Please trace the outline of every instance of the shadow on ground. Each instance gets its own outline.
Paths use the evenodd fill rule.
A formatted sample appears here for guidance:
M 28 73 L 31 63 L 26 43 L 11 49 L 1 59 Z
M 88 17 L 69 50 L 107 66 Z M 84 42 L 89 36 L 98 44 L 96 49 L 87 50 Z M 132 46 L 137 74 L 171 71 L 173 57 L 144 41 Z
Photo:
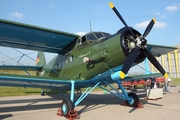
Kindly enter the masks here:
M 40 96 L 36 99 L 32 99 L 10 100 L 2 100 L 1 99 L 0 104 L 8 104 L 8 106 L 0 107 L 0 113 L 13 112 L 22 111 L 37 110 L 50 109 L 57 108 L 57 111 L 61 104 L 61 100 L 65 99 L 63 98 L 68 98 L 70 95 L 66 93 L 64 94 L 58 94 L 50 95 L 50 97 L 48 98 L 43 97 L 45 96 Z M 97 109 L 101 107 L 108 106 L 106 105 L 118 104 L 121 106 L 123 103 L 125 101 L 111 94 L 103 94 L 103 92 L 102 90 L 102 94 L 96 94 L 94 91 L 93 93 L 88 95 L 79 105 L 80 106 L 84 106 L 82 109 L 78 110 L 79 115 L 80 114 L 84 112 L 86 112 Z M 147 102 L 149 101 L 142 99 L 146 97 L 144 89 L 139 91 L 135 91 L 139 97 L 139 98 L 143 105 L 148 104 L 150 104 Z M 9 114 L 4 114 L 6 115 L 0 115 L 0 119 L 3 119 L 7 117 L 11 117 L 13 115 Z M 9 106 L 12 104 L 21 104 L 19 103 L 24 103 L 24 105 L 16 106 Z M 55 103 L 45 103 L 49 101 L 58 101 Z M 129 112 L 130 113 L 137 109 L 136 108 L 132 108 Z M 78 99 L 79 95 L 75 94 L 75 99 Z M 43 102 L 43 104 L 36 104 L 34 103 L 39 103 L 37 102 Z M 161 106 L 161 105 L 152 104 L 152 105 Z

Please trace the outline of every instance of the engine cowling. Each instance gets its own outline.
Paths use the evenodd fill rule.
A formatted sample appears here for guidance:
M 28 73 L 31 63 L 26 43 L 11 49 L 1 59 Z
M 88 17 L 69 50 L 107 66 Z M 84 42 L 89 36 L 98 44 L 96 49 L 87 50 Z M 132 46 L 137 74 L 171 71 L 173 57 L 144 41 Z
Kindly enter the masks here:
M 121 29 L 117 32 L 117 34 L 121 34 L 120 39 L 121 46 L 123 51 L 126 56 L 128 55 L 135 46 L 134 42 L 131 42 L 132 38 L 133 40 L 133 36 L 132 34 L 129 30 L 130 28 L 131 30 L 137 37 L 142 35 L 136 30 L 130 27 L 129 28 L 128 30 L 126 27 L 125 27 Z M 146 57 L 143 52 L 141 48 L 140 49 L 140 50 L 136 59 L 134 63 L 136 63 L 136 64 L 141 62 L 144 61 Z

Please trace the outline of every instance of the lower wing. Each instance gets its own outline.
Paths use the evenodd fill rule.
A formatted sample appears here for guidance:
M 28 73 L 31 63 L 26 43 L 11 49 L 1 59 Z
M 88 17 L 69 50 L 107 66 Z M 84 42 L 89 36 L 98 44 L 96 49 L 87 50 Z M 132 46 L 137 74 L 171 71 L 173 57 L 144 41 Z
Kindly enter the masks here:
M 61 80 L 57 78 L 49 77 L 40 77 L 34 76 L 20 75 L 4 74 L 0 74 L 0 85 L 3 86 L 14 86 L 31 87 L 46 88 L 53 89 L 66 90 L 70 90 L 71 86 L 71 82 L 74 81 L 75 83 L 75 89 L 78 89 L 88 87 L 93 85 L 99 82 L 101 83 L 98 85 L 105 85 L 105 81 L 109 83 L 113 83 L 117 81 L 115 80 L 120 80 L 119 78 L 113 77 L 112 78 L 112 74 L 106 75 L 108 74 L 104 75 L 102 73 L 102 75 L 94 77 L 88 80 Z M 134 81 L 142 79 L 156 78 L 162 76 L 162 74 L 158 73 L 154 74 L 152 74 L 133 76 L 127 77 L 121 81 L 130 81 L 134 80 Z

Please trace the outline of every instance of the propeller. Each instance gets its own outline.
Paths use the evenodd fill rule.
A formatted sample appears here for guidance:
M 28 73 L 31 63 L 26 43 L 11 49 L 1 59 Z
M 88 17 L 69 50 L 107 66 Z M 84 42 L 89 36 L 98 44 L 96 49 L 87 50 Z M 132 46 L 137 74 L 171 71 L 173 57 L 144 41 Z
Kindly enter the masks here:
M 118 17 L 125 26 L 125 27 L 129 29 L 129 30 L 132 34 L 135 39 L 136 37 L 136 36 L 131 30 L 128 26 L 125 21 L 121 15 L 117 10 L 113 4 L 114 3 L 110 2 L 109 5 Z
M 134 39 L 132 39 L 134 40 L 130 42 L 132 42 L 137 45 L 135 46 L 137 47 L 132 48 L 132 49 L 129 54 L 128 54 L 121 71 L 120 72 L 120 78 L 123 79 L 124 79 L 125 75 L 126 75 L 136 59 L 141 48 L 141 50 L 142 50 L 144 54 L 153 65 L 163 74 L 165 78 L 168 78 L 168 75 L 157 60 L 153 55 L 147 48 L 146 46 L 147 40 L 145 38 L 149 33 L 153 27 L 156 21 L 156 19 L 154 18 L 151 20 L 144 32 L 142 36 L 136 36 L 128 26 L 125 21 L 121 15 L 117 10 L 113 4 L 114 3 L 110 2 L 109 5 L 121 21 L 125 26 L 131 33 L 132 34 Z
M 144 32 L 143 37 L 146 37 L 149 33 L 151 30 L 153 26 L 156 21 L 156 19 L 154 17 L 149 24 Z
M 165 71 L 157 60 L 149 50 L 145 49 L 144 48 L 144 53 L 150 62 L 163 74 L 165 78 L 168 78 L 168 75 Z

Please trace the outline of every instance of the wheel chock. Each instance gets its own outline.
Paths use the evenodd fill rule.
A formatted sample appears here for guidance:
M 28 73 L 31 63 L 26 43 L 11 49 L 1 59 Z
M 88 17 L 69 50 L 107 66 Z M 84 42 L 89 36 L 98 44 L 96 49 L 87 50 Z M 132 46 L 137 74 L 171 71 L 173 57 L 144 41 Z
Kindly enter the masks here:
M 78 114 L 77 110 L 71 110 L 68 112 L 68 116 L 67 114 L 66 119 L 70 120 L 79 119 L 80 117 Z M 61 108 L 59 108 L 57 112 L 58 117 L 59 116 L 63 116 Z
M 63 116 L 61 108 L 59 108 L 57 112 L 58 117 L 59 116 Z
M 141 104 L 143 103 L 139 101 L 139 103 L 138 101 L 134 107 L 135 108 L 144 108 L 143 104 Z M 125 100 L 122 104 L 122 106 L 129 106 L 125 103 L 127 102 Z
M 68 113 L 67 117 L 66 118 L 70 120 L 79 119 L 80 117 L 79 115 L 78 117 L 78 112 L 75 110 L 70 110 Z
M 127 106 L 126 101 L 123 101 L 123 103 L 121 105 L 126 107 Z
M 144 108 L 143 104 L 141 104 L 143 103 L 139 101 L 138 103 L 137 101 L 137 105 L 136 103 L 135 108 Z

